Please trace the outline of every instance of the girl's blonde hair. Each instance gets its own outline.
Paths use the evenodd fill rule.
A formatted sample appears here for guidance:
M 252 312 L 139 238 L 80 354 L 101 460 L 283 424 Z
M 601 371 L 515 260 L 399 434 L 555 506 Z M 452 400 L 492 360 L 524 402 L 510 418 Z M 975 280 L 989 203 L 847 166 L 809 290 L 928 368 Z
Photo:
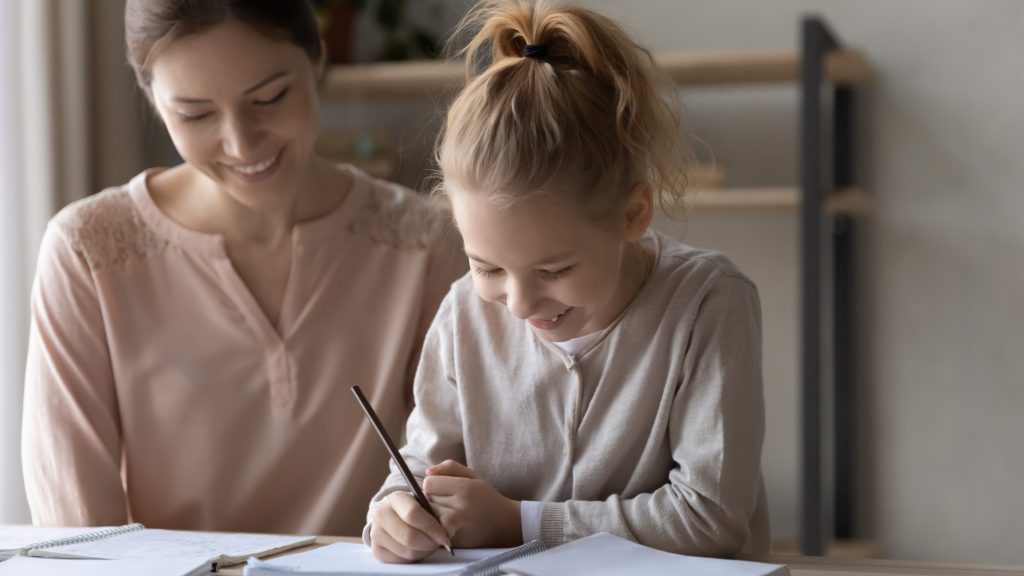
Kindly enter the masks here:
M 441 179 L 437 192 L 441 193 L 453 186 L 489 194 L 492 201 L 505 205 L 535 194 L 576 193 L 583 204 L 599 216 L 620 205 L 634 184 L 649 182 L 665 210 L 681 205 L 686 186 L 686 167 L 691 154 L 683 139 L 670 82 L 655 66 L 650 53 L 636 43 L 613 20 L 577 6 L 552 4 L 544 0 L 484 0 L 457 26 L 452 39 L 473 33 L 471 41 L 455 54 L 466 60 L 468 84 L 451 104 L 436 150 Z M 532 55 L 523 56 L 528 45 Z

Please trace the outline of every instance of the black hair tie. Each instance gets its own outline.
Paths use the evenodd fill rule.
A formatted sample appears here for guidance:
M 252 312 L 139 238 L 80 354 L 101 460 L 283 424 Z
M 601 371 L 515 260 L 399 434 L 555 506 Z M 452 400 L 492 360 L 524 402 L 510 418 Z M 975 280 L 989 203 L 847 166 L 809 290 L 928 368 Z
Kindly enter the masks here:
M 524 46 L 522 56 L 526 58 L 531 58 L 539 60 L 547 56 L 548 52 L 547 44 L 532 45 L 528 44 Z

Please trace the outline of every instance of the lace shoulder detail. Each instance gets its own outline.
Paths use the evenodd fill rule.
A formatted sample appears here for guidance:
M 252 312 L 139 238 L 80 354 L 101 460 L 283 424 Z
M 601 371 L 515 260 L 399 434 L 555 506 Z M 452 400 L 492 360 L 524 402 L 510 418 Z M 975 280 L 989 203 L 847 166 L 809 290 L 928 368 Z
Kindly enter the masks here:
M 351 224 L 351 232 L 365 234 L 375 241 L 397 248 L 411 248 L 424 249 L 438 241 L 452 224 L 448 210 L 439 203 L 396 184 L 374 180 L 371 184 L 368 198 Z
M 78 201 L 64 208 L 54 219 L 55 223 L 66 236 L 72 249 L 83 257 L 92 271 L 141 259 L 154 252 L 159 251 L 167 246 L 167 240 L 157 234 L 147 226 L 131 198 L 127 187 L 108 189 L 95 195 Z

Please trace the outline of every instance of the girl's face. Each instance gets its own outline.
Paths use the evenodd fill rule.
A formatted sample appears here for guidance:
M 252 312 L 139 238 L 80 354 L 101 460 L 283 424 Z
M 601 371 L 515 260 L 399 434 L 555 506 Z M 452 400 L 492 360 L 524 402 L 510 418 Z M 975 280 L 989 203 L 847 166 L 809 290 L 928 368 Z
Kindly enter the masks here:
M 238 22 L 226 22 L 204 32 L 183 37 L 170 44 L 156 58 L 152 66 L 151 90 L 154 103 L 180 155 L 240 203 L 252 207 L 279 202 L 294 195 L 312 155 L 317 132 L 318 114 L 314 65 L 302 49 L 288 42 L 271 39 Z
M 589 218 L 571 200 L 561 196 L 538 196 L 507 207 L 495 207 L 484 194 L 448 189 L 455 219 L 463 239 L 477 293 L 485 301 L 503 303 L 512 315 L 527 322 L 538 335 L 550 341 L 560 342 L 600 330 L 609 325 L 633 296 L 638 283 L 626 273 L 627 242 L 637 242 L 646 228 L 650 217 L 630 218 L 628 206 L 619 222 L 599 226 Z M 645 196 L 649 214 L 649 193 Z

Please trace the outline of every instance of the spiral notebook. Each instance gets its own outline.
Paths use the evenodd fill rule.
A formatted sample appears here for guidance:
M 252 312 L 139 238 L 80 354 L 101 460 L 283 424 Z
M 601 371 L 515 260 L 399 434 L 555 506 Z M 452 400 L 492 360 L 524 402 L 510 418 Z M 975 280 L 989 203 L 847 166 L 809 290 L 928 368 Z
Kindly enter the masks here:
M 23 547 L 15 553 L 34 557 L 74 559 L 147 560 L 154 561 L 183 558 L 208 561 L 212 568 L 240 563 L 253 556 L 266 556 L 315 542 L 315 537 L 288 536 L 265 534 L 205 532 L 148 529 L 137 523 L 116 527 L 96 529 L 62 538 L 34 543 Z
M 0 562 L 0 576 L 22 576 L 31 575 L 64 576 L 202 576 L 210 574 L 209 562 L 192 559 L 162 559 L 158 561 L 146 560 L 107 560 L 79 559 L 75 560 L 63 559 L 40 558 L 19 555 Z
M 12 525 L 0 525 L 0 561 L 25 553 L 30 548 L 44 544 L 49 541 L 80 536 L 101 530 L 107 530 L 111 527 L 47 527 Z
M 366 546 L 360 543 L 335 543 L 308 551 L 269 560 L 250 559 L 244 571 L 244 576 L 278 576 L 293 574 L 305 576 L 370 575 L 410 575 L 415 574 L 485 576 L 492 576 L 503 573 L 498 569 L 502 564 L 544 551 L 544 547 L 538 539 L 518 547 L 495 549 L 456 549 L 454 558 L 442 549 L 415 564 L 388 564 L 378 561 Z

